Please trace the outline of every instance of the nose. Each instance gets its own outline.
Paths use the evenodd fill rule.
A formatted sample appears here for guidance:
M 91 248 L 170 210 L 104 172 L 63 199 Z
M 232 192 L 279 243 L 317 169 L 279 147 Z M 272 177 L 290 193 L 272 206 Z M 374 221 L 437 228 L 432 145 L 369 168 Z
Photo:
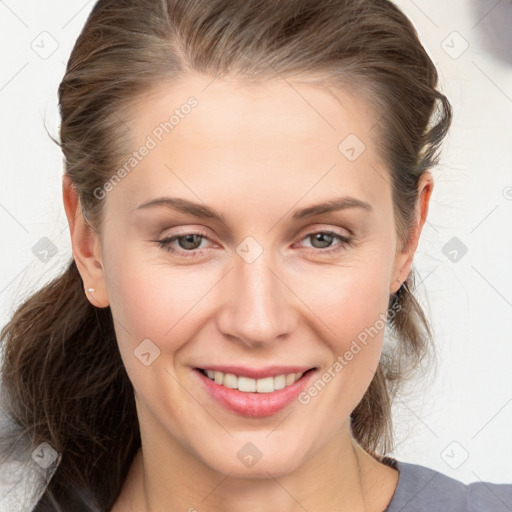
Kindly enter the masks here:
M 268 251 L 264 251 L 255 261 L 249 263 L 237 255 L 234 260 L 234 267 L 224 279 L 220 292 L 224 298 L 223 307 L 217 318 L 217 325 L 220 331 L 227 337 L 242 343 L 251 348 L 259 348 L 269 345 L 290 335 L 293 331 L 297 323 L 297 313 L 293 305 L 293 293 L 288 287 L 283 273 L 272 260 Z

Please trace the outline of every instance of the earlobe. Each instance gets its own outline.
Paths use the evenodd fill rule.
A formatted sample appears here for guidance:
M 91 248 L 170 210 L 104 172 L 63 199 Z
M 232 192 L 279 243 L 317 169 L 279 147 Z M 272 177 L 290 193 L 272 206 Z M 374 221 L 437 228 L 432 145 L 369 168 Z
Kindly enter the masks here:
M 83 216 L 77 194 L 69 176 L 64 175 L 62 185 L 64 205 L 69 226 L 70 232 L 73 255 L 84 285 L 84 292 L 92 305 L 101 308 L 107 307 L 109 304 L 106 288 L 102 261 L 101 258 L 101 246 L 98 234 Z
M 419 187 L 420 192 L 419 195 L 419 227 L 420 232 L 427 218 L 431 195 L 434 187 L 434 183 L 432 175 L 430 172 L 426 171 L 422 176 L 420 180 Z
M 415 220 L 412 228 L 409 234 L 409 243 L 401 251 L 397 251 L 390 288 L 390 293 L 396 293 L 400 287 L 407 279 L 410 274 L 413 260 L 419 241 L 420 235 L 428 214 L 429 203 L 434 184 L 432 175 L 429 171 L 425 171 L 421 176 L 418 183 L 418 198 L 415 207 Z
M 414 254 L 409 250 L 402 251 L 398 252 L 396 257 L 393 275 L 394 279 L 392 281 L 390 285 L 390 294 L 395 294 L 399 290 L 403 283 L 407 281 L 408 278 L 411 271 L 412 263 Z

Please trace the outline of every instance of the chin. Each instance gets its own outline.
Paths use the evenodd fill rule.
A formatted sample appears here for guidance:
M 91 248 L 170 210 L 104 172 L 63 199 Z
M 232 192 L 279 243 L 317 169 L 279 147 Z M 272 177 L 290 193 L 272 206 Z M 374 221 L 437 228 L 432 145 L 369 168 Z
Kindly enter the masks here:
M 206 457 L 201 457 L 203 463 L 215 471 L 225 474 L 229 474 L 230 478 L 255 479 L 267 479 L 271 476 L 278 477 L 290 474 L 301 466 L 304 462 L 305 453 L 301 453 L 295 446 L 289 446 L 285 452 L 282 447 L 272 446 L 272 443 L 267 442 L 266 447 L 258 448 L 263 443 L 258 443 L 258 440 L 253 438 L 254 442 L 236 442 L 233 449 L 217 445 L 219 449 L 214 452 L 210 451 Z

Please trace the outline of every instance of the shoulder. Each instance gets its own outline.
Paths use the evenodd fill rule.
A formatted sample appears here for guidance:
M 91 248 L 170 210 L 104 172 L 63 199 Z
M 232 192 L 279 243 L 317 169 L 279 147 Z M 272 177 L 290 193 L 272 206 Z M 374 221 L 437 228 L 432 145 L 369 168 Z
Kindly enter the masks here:
M 43 494 L 61 461 L 61 456 L 47 443 L 42 443 L 35 446 L 27 430 L 21 427 L 8 412 L 5 406 L 7 397 L 1 384 L 1 371 L 0 373 L 0 511 L 19 512 L 31 512 Z
M 388 457 L 386 462 L 400 471 L 398 483 L 393 496 L 388 506 L 384 512 L 398 512 L 406 510 L 410 512 L 444 512 L 448 510 L 452 512 L 510 512 L 512 508 L 512 483 L 500 484 L 480 481 L 466 484 L 430 468 L 416 464 L 398 461 Z

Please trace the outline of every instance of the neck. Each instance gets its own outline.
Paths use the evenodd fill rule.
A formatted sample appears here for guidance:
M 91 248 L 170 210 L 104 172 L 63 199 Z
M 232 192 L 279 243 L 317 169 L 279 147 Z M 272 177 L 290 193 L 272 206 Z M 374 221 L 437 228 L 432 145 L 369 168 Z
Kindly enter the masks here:
M 143 512 L 156 512 L 174 510 L 213 512 L 221 510 L 230 512 L 279 510 L 285 512 L 321 511 L 326 512 L 362 512 L 368 510 L 384 510 L 394 491 L 398 479 L 395 470 L 379 463 L 363 450 L 351 437 L 348 422 L 321 450 L 312 457 L 306 454 L 307 460 L 285 472 L 275 473 L 270 466 L 257 476 L 234 476 L 233 472 L 222 473 L 213 469 L 177 442 L 164 443 L 151 442 L 162 436 L 142 436 L 142 447 L 136 455 L 119 499 L 112 512 L 131 509 Z

